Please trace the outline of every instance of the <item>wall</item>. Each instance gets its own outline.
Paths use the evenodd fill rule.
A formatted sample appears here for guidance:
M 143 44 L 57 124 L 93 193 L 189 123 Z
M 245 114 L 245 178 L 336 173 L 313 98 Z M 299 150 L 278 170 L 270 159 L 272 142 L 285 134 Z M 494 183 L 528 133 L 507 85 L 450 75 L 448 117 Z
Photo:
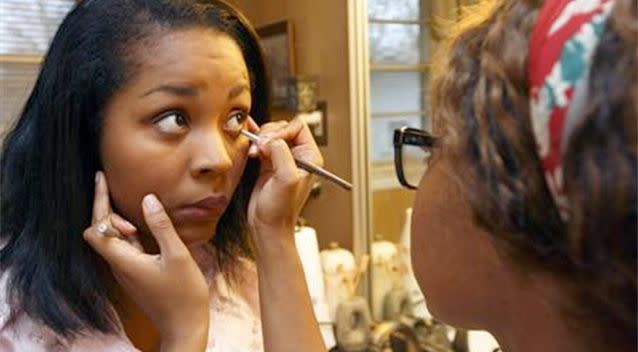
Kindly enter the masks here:
M 262 25 L 283 19 L 291 19 L 295 28 L 295 49 L 297 74 L 318 75 L 320 87 L 320 100 L 326 100 L 328 105 L 328 145 L 321 148 L 327 168 L 343 178 L 350 180 L 352 176 L 351 165 L 348 64 L 347 0 L 234 0 L 234 2 L 256 26 Z M 317 230 L 321 249 L 327 247 L 330 242 L 337 241 L 345 248 L 352 249 L 352 194 L 324 181 L 322 192 L 318 198 L 309 200 L 302 215 Z
M 400 188 L 380 190 L 374 192 L 373 213 L 373 221 L 374 235 L 375 239 L 380 238 L 393 242 L 399 242 L 401 233 L 405 222 L 406 209 L 412 207 L 415 195 L 415 192 Z

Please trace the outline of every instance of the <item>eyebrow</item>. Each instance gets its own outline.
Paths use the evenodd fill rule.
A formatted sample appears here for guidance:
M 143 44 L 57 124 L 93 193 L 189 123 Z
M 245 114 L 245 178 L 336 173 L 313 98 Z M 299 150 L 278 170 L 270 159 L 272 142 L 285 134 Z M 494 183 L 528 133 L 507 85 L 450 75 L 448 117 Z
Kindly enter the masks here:
M 241 84 L 236 86 L 229 91 L 228 98 L 230 100 L 237 97 L 245 91 L 246 91 L 250 92 L 250 88 L 249 86 L 245 84 Z
M 140 96 L 141 97 L 145 97 L 154 93 L 163 92 L 174 95 L 192 97 L 198 94 L 199 89 L 194 87 L 171 85 L 164 85 L 151 89 Z M 229 91 L 228 98 L 229 100 L 235 98 L 240 95 L 245 91 L 250 92 L 250 87 L 246 84 L 241 84 L 234 87 Z
M 151 89 L 140 96 L 141 97 L 145 97 L 154 93 L 159 92 L 163 92 L 174 95 L 181 96 L 186 96 L 190 97 L 198 95 L 198 88 L 185 86 L 169 85 L 163 85 L 158 87 Z

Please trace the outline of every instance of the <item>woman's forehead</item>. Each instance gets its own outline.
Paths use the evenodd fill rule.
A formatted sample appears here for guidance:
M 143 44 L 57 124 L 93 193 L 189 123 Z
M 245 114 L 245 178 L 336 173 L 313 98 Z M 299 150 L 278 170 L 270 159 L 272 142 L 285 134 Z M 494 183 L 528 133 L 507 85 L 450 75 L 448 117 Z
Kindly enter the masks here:
M 205 29 L 174 30 L 157 36 L 156 39 L 146 45 L 140 45 L 135 49 L 133 61 L 135 78 L 128 86 L 139 86 L 156 85 L 167 81 L 188 82 L 192 85 L 206 86 L 213 83 L 220 84 L 235 84 L 240 81 L 250 84 L 248 70 L 239 45 L 230 36 L 214 31 Z

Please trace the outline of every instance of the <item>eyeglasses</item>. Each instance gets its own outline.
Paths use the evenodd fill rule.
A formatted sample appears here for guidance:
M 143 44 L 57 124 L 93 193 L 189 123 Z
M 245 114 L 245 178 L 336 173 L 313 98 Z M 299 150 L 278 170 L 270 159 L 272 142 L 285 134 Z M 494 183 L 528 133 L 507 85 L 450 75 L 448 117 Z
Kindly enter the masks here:
M 393 142 L 394 146 L 394 157 L 396 173 L 400 183 L 405 187 L 409 189 L 417 189 L 419 183 L 427 168 L 428 162 L 432 154 L 431 149 L 436 146 L 437 138 L 424 130 L 412 128 L 405 126 L 394 130 Z

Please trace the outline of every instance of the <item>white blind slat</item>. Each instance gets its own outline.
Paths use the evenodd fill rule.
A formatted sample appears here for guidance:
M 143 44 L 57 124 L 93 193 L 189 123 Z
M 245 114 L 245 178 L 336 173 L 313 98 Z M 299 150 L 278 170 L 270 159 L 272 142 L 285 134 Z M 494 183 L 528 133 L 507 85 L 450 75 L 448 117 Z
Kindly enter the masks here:
M 21 111 L 37 77 L 40 65 L 36 63 L 27 62 L 16 60 L 12 62 L 12 56 L 29 55 L 43 56 L 48 47 L 50 42 L 63 18 L 70 10 L 74 4 L 75 0 L 1 0 L 0 5 L 0 56 L 4 56 L 0 63 L 0 132 L 4 132 Z

